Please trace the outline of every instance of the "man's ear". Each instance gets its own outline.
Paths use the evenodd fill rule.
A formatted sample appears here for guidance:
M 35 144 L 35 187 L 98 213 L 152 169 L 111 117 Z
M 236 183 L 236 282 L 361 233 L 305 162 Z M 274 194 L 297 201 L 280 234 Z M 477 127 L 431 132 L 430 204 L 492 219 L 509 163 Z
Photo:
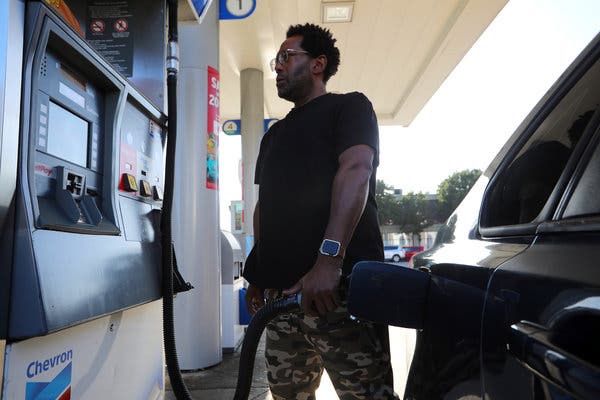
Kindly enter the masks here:
M 327 58 L 325 55 L 321 55 L 313 59 L 313 62 L 311 68 L 311 72 L 314 74 L 320 74 L 324 73 L 324 71 L 327 65 Z

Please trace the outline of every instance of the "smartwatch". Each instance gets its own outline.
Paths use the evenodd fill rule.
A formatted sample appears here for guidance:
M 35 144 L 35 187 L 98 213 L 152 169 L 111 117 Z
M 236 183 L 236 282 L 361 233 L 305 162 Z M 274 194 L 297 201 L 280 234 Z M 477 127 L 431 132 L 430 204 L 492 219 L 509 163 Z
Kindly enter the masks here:
M 320 253 L 327 256 L 334 257 L 340 257 L 341 243 L 337 241 L 329 239 L 324 239 L 319 250 Z

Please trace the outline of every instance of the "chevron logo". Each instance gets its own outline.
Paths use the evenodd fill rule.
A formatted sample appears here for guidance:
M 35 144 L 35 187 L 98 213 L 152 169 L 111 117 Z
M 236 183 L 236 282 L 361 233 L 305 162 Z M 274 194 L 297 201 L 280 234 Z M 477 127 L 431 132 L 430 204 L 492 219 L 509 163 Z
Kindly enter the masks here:
M 26 400 L 71 400 L 71 385 L 72 365 L 71 361 L 51 382 L 27 382 L 26 387 Z

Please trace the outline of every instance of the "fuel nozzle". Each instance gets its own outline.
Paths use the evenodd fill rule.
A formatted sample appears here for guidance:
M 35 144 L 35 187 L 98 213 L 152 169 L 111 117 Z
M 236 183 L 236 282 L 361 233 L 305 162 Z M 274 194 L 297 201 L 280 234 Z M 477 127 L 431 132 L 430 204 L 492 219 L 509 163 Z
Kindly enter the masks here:
M 273 301 L 278 301 L 281 307 L 283 307 L 292 306 L 296 304 L 299 306 L 301 305 L 302 294 L 300 292 L 291 295 L 272 300 Z

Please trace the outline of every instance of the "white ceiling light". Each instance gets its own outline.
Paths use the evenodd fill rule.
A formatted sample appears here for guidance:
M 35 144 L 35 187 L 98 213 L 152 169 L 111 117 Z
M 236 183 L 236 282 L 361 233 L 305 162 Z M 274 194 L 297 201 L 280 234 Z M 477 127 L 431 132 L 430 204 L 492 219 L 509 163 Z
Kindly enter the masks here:
M 352 17 L 354 4 L 353 2 L 328 2 L 326 3 L 322 3 L 322 19 L 323 23 L 350 22 L 352 21 Z

